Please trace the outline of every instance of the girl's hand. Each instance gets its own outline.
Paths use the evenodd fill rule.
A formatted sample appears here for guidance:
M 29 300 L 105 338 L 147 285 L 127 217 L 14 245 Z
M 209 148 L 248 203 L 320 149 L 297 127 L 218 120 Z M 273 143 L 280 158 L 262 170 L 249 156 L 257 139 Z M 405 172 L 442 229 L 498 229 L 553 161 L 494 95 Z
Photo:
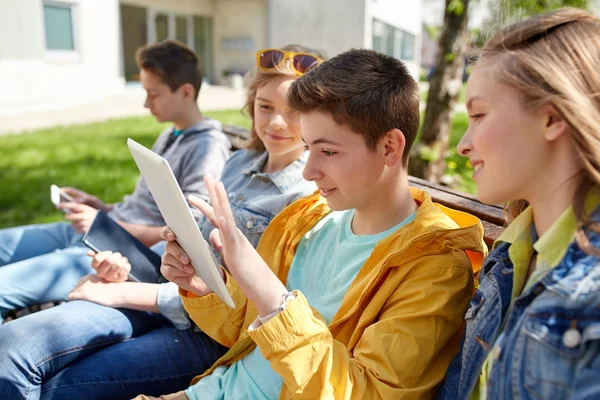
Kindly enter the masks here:
M 110 251 L 105 251 L 97 253 L 91 250 L 86 254 L 93 258 L 91 266 L 96 270 L 97 275 L 102 279 L 108 282 L 123 282 L 127 280 L 129 272 L 131 271 L 131 265 L 126 257 L 123 256 L 119 253 L 114 253 Z
M 109 307 L 120 307 L 123 303 L 124 294 L 121 290 L 121 283 L 113 283 L 102 280 L 98 275 L 91 274 L 82 278 L 68 296 L 68 300 L 85 300 Z
M 99 210 L 81 203 L 67 202 L 63 202 L 55 206 L 60 209 L 68 209 L 72 212 L 65 214 L 65 219 L 69 221 L 76 232 L 82 234 L 86 233 L 91 226 Z
M 99 199 L 95 196 L 89 194 L 81 190 L 71 187 L 64 187 L 60 189 L 72 197 L 75 202 L 87 205 L 93 208 L 108 212 L 110 207 L 105 204 Z

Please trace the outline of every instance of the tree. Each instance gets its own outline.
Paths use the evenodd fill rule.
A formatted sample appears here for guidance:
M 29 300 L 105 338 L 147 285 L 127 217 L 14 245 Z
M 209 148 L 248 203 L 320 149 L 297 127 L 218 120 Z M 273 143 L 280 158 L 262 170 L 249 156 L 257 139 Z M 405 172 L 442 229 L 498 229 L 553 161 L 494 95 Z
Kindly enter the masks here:
M 490 17 L 485 25 L 492 29 L 496 29 L 529 16 L 542 13 L 556 9 L 569 6 L 574 7 L 587 9 L 590 4 L 590 0 L 500 0 L 491 3 L 489 9 L 490 13 Z
M 445 168 L 444 154 L 447 150 L 451 127 L 451 114 L 462 87 L 462 80 L 469 35 L 467 27 L 468 23 L 468 12 L 469 0 L 445 0 L 445 12 L 442 30 L 439 40 L 439 49 L 434 73 L 430 81 L 430 85 L 420 141 L 414 148 L 409 165 L 409 173 L 414 176 L 420 177 L 433 182 L 439 182 Z
M 426 179 L 432 182 L 439 183 L 446 166 L 445 160 L 451 129 L 451 121 L 452 111 L 461 90 L 465 56 L 470 40 L 468 29 L 468 16 L 469 0 L 445 0 L 445 12 L 441 35 L 439 39 L 439 50 L 434 74 L 431 80 L 420 140 L 414 147 L 409 165 L 409 173 L 414 176 Z M 484 22 L 483 28 L 473 41 L 481 45 L 493 30 L 529 16 L 568 6 L 588 9 L 592 0 L 486 0 L 490 17 Z M 472 4 L 478 0 L 471 0 Z

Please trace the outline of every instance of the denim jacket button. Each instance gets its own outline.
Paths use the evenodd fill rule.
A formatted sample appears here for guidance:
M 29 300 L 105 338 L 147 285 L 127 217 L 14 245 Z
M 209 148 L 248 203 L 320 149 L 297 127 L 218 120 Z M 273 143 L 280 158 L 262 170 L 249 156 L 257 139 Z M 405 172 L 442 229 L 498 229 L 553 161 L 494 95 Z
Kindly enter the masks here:
M 252 220 L 248 220 L 250 221 L 247 221 L 246 226 L 247 229 L 252 229 L 254 226 L 254 222 Z
M 582 337 L 580 333 L 577 329 L 571 328 L 567 330 L 563 333 L 562 339 L 563 345 L 568 348 L 574 348 L 578 346 L 581 342 Z

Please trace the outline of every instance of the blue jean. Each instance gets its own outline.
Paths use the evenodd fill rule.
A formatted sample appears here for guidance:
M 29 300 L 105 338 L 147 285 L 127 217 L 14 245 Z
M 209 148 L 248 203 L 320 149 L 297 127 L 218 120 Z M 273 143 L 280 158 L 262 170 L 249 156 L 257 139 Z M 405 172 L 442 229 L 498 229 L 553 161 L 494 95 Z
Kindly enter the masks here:
M 0 324 L 8 312 L 36 304 L 66 300 L 69 292 L 74 288 L 80 278 L 94 271 L 91 267 L 91 258 L 86 255 L 88 249 L 81 243 L 81 235 L 76 233 L 69 223 L 57 223 L 10 228 L 0 230 Z
M 139 394 L 158 395 L 179 391 L 188 387 L 192 378 L 210 367 L 227 349 L 204 334 L 192 330 L 177 330 L 161 315 L 131 310 L 110 308 L 86 301 L 73 301 L 10 322 L 0 327 L 0 392 L 6 399 L 130 399 Z

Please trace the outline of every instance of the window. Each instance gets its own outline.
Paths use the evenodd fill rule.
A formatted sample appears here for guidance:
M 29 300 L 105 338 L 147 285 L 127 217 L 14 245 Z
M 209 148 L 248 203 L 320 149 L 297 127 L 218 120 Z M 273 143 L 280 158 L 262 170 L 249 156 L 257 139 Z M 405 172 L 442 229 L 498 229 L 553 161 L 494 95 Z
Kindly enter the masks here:
M 413 60 L 414 58 L 415 36 L 404 31 L 402 35 L 401 54 L 400 58 L 404 60 Z
M 212 34 L 213 28 L 211 17 L 195 15 L 185 15 L 148 8 L 138 8 L 140 15 L 146 15 L 146 21 L 144 31 L 145 37 L 141 39 L 146 43 L 152 43 L 172 39 L 179 41 L 195 51 L 201 63 L 205 79 L 210 82 L 213 80 L 213 65 L 212 46 L 213 38 Z M 129 15 L 134 7 L 121 5 L 122 19 L 121 17 L 124 42 L 138 34 L 138 28 L 129 28 L 131 17 L 125 15 L 125 10 Z M 137 67 L 132 57 L 131 60 L 130 76 L 135 77 Z M 125 59 L 129 57 L 126 52 Z
M 374 50 L 400 59 L 409 61 L 414 60 L 415 48 L 415 36 L 409 33 L 377 20 L 373 20 L 373 32 L 372 41 Z
M 386 25 L 379 21 L 374 20 L 372 29 L 373 31 L 373 35 L 372 39 L 373 43 L 373 50 L 380 52 L 385 52 L 384 48 L 385 38 L 385 33 Z
M 187 17 L 180 16 L 176 16 L 175 19 L 176 40 L 184 44 L 188 44 L 188 29 L 187 25 L 188 19 Z
M 75 51 L 75 44 L 73 24 L 73 4 L 50 1 L 46 1 L 43 6 L 45 28 L 46 50 Z
M 155 26 L 156 42 L 161 42 L 169 38 L 169 19 L 167 15 L 163 14 L 155 14 Z

